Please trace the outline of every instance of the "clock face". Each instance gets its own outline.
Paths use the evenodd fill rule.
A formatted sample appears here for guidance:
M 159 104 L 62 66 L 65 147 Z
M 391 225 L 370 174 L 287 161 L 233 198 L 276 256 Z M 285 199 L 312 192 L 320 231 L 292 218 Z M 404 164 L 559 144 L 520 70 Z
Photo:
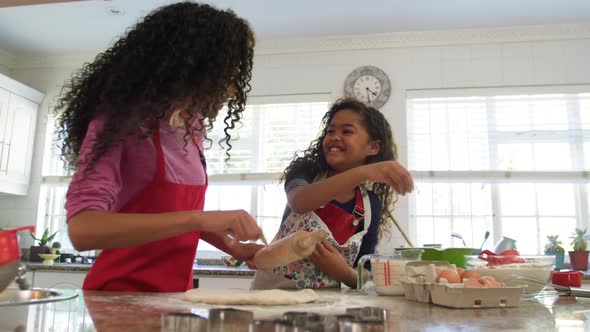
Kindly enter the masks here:
M 353 97 L 367 104 L 372 107 L 379 108 L 387 102 L 391 93 L 391 85 L 389 79 L 385 73 L 377 67 L 369 66 L 364 66 L 354 70 L 351 74 L 349 74 L 345 82 L 344 89 L 345 95 L 348 97 Z

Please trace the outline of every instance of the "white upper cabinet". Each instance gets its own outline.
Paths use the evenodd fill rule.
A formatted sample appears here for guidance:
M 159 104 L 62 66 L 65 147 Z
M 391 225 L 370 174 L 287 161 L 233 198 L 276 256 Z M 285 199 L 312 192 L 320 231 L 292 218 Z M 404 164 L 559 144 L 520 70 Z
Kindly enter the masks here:
M 0 74 L 0 193 L 20 195 L 26 195 L 29 187 L 32 160 L 33 156 L 35 133 L 38 109 L 43 97 L 41 93 Z

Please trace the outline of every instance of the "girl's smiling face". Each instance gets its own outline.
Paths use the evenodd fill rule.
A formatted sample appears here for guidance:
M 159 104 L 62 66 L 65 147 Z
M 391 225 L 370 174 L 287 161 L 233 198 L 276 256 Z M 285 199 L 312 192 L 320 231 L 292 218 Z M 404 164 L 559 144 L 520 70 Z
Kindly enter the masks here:
M 344 109 L 334 114 L 327 128 L 325 137 L 322 143 L 322 147 L 326 162 L 331 169 L 337 173 L 339 173 L 358 166 L 365 165 L 367 156 L 372 156 L 378 154 L 380 149 L 380 142 L 371 138 L 366 129 L 361 115 L 354 111 L 349 109 Z

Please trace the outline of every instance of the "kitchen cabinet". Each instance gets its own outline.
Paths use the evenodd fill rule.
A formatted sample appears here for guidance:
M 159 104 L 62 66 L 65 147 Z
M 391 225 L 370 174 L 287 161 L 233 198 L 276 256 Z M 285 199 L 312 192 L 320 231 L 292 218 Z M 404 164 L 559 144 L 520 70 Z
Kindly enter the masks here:
M 64 272 L 42 271 L 34 271 L 33 278 L 32 287 L 39 288 L 48 288 L 71 289 L 81 289 L 86 275 L 86 273 L 82 272 Z
M 38 263 L 27 263 L 28 271 L 26 277 L 32 287 L 41 288 L 58 288 L 75 289 L 82 288 L 83 282 L 90 265 L 86 265 L 76 264 L 72 265 L 66 264 L 58 264 L 49 266 Z M 253 271 L 247 270 L 233 270 L 223 266 L 199 266 L 195 265 L 193 272 L 193 276 L 195 283 L 199 288 L 216 289 L 249 289 L 253 278 Z M 9 287 L 14 288 L 18 287 L 14 282 Z
M 39 105 L 43 99 L 43 94 L 3 75 L 0 74 L 0 193 L 5 193 L 19 195 L 26 195 L 29 187 L 31 167 L 33 155 L 37 116 Z
M 204 277 L 200 276 L 195 278 L 198 280 L 198 288 L 205 289 L 239 289 L 246 290 L 250 289 L 250 286 L 253 279 L 252 277 L 228 277 L 222 276 Z

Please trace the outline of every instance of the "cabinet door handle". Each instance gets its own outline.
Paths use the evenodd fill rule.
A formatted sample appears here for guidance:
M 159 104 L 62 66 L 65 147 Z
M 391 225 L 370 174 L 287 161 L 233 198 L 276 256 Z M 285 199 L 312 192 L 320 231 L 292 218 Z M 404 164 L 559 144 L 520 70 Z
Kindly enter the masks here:
M 4 154 L 4 140 L 3 140 L 1 141 L 0 142 L 0 168 L 2 167 L 2 163 Z M 0 175 L 2 173 L 1 169 L 0 171 Z
M 7 174 L 9 162 L 10 154 L 10 149 L 11 141 L 9 141 L 6 145 L 6 146 L 8 149 L 7 157 L 6 162 L 6 168 L 1 172 L 5 172 L 3 173 Z

